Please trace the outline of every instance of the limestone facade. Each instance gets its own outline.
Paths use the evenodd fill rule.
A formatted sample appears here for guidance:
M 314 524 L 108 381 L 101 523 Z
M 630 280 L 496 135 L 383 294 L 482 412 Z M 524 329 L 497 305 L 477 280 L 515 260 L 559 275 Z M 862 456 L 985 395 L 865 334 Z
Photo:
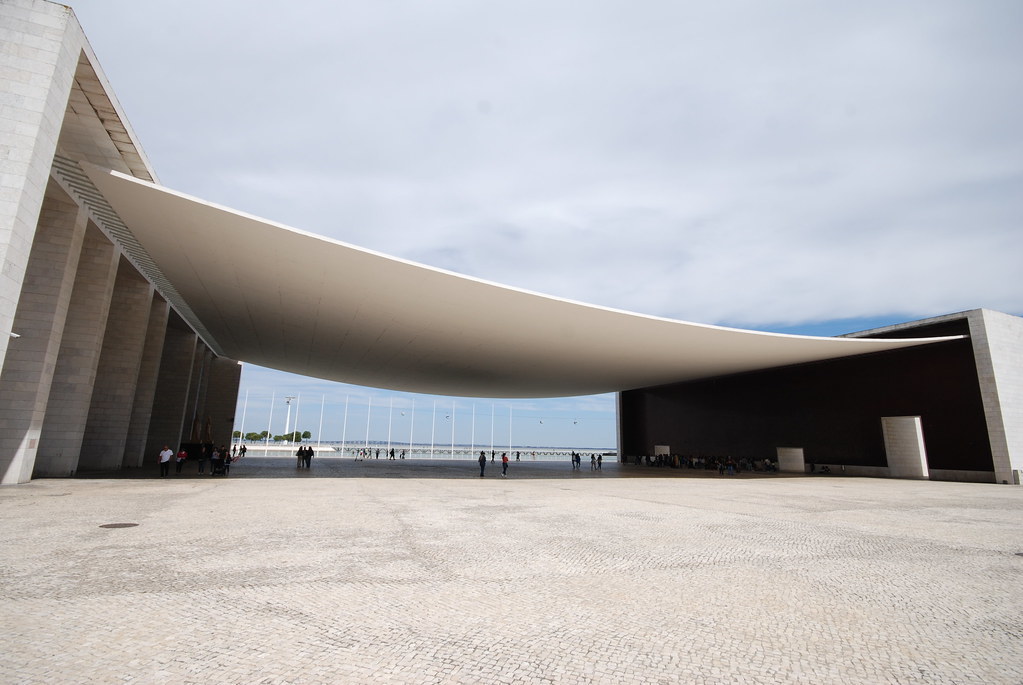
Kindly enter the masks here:
M 3 0 L 0 11 L 0 161 L 0 483 L 24 483 L 32 478 L 138 467 L 156 458 L 152 446 L 187 441 L 192 420 L 210 424 L 209 441 L 228 442 L 240 374 L 239 363 L 212 354 L 210 346 L 176 315 L 157 271 L 78 168 L 80 162 L 99 164 L 148 180 L 155 179 L 70 7 L 41 0 Z

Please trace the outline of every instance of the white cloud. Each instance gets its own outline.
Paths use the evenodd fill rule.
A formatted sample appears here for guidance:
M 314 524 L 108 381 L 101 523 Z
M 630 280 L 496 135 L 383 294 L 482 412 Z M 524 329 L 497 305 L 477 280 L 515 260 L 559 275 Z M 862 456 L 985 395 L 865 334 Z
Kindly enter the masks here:
M 1023 311 L 1023 287 L 1006 255 L 1019 254 L 1023 147 L 1015 130 L 1023 114 L 1019 65 L 1023 51 L 1010 28 L 1023 12 L 1015 3 L 704 4 L 595 2 L 584 6 L 554 3 L 307 3 L 299 13 L 271 3 L 81 2 L 75 5 L 165 182 L 186 192 L 374 249 L 552 294 L 656 314 L 754 326 L 894 312 L 914 316 L 975 305 Z

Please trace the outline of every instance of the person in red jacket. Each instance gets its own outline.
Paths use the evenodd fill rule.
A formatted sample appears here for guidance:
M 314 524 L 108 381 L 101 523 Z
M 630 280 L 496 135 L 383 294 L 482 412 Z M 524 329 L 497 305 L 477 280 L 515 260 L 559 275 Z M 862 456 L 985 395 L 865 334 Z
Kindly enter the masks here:
M 187 458 L 188 454 L 184 447 L 182 446 L 176 456 L 175 473 L 180 475 L 182 468 L 183 464 Z

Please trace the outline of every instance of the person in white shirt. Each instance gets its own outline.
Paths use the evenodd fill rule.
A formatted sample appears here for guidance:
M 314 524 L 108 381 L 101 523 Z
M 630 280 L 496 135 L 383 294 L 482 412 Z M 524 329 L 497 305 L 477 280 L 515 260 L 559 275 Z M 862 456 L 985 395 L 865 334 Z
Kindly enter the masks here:
M 166 477 L 169 473 L 170 461 L 174 455 L 173 451 L 171 451 L 167 445 L 164 445 L 163 450 L 159 453 L 160 473 L 160 477 Z

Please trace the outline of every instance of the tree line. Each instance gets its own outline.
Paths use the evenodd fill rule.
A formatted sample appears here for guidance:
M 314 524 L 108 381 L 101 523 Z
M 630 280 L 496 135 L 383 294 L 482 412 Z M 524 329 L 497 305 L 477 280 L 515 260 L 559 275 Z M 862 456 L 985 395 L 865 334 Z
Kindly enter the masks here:
M 266 441 L 269 435 L 271 441 L 278 442 L 285 442 L 295 443 L 311 439 L 311 431 L 296 431 L 287 434 L 270 436 L 269 432 L 265 430 L 260 432 L 250 432 L 242 436 L 241 431 L 233 431 L 233 437 L 237 439 L 242 437 L 246 442 L 255 442 Z

